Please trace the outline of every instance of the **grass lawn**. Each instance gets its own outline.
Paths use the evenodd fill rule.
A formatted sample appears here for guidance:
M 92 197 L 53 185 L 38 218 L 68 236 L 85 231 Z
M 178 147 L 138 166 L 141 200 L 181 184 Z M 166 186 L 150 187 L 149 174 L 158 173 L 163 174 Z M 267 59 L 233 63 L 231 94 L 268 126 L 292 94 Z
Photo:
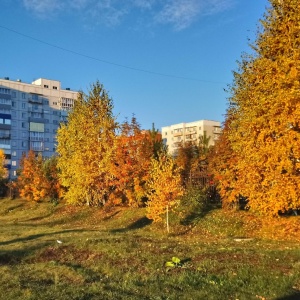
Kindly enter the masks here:
M 163 223 L 153 223 L 145 217 L 145 209 L 122 208 L 118 207 L 109 209 L 67 206 L 63 204 L 55 206 L 50 203 L 32 203 L 19 199 L 11 200 L 3 198 L 0 202 L 0 299 L 150 299 L 230 299 L 234 300 L 265 299 L 300 299 L 300 216 L 271 219 L 265 219 L 243 211 L 226 212 L 219 209 L 213 209 L 194 219 L 171 215 L 169 235 Z M 181 259 L 181 267 L 165 268 L 165 263 L 172 260 L 173 256 Z

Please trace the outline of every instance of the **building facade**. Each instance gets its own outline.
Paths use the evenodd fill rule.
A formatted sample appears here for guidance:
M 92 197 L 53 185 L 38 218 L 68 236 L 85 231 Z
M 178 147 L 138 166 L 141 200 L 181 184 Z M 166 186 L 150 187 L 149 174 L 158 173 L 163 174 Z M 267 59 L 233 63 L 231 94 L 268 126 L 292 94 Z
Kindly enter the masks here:
M 41 78 L 36 80 L 31 83 L 24 83 L 20 80 L 13 81 L 6 77 L 0 80 L 0 147 L 5 153 L 6 161 L 6 165 L 9 171 L 10 180 L 16 178 L 16 172 L 19 168 L 20 160 L 23 154 L 27 154 L 30 149 L 38 153 L 42 153 L 43 157 L 49 157 L 55 154 L 56 137 L 56 133 L 60 123 L 66 121 L 68 110 L 73 107 L 75 101 L 78 93 L 76 91 L 72 91 L 68 88 L 62 90 L 60 81 L 52 80 Z
M 218 137 L 221 132 L 221 123 L 217 121 L 205 120 L 196 121 L 187 123 L 181 123 L 164 127 L 162 127 L 162 136 L 164 143 L 168 146 L 168 150 L 170 154 L 175 155 L 177 150 L 181 143 L 192 142 L 198 143 L 200 136 L 204 136 L 206 134 L 207 137 L 210 137 L 209 146 L 214 145 Z

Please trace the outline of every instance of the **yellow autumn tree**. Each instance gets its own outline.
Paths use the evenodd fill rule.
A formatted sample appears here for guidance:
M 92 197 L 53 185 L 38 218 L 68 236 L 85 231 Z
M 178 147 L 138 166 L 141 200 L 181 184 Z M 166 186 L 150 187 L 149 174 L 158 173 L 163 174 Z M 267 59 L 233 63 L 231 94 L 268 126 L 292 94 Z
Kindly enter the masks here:
M 113 112 L 113 102 L 102 85 L 98 81 L 92 85 L 88 95 L 80 93 L 73 109 L 68 116 L 68 122 L 62 125 L 58 130 L 57 137 L 58 167 L 60 171 L 60 175 L 61 183 L 66 189 L 64 196 L 68 203 L 79 204 L 83 204 L 96 206 L 105 204 L 111 191 L 111 182 L 112 176 L 110 172 L 110 163 L 113 159 L 113 155 L 115 147 L 115 133 L 117 125 Z
M 3 150 L 1 148 L 0 151 L 0 180 L 6 178 L 8 174 L 7 169 L 5 166 L 5 154 Z
M 300 6 L 298 0 L 270 0 L 270 7 L 261 22 L 262 27 L 253 46 L 254 54 L 243 58 L 239 66 L 239 70 L 234 74 L 235 78 L 231 90 L 232 95 L 229 100 L 229 108 L 234 116 L 228 134 L 228 139 L 236 158 L 234 162 L 236 170 L 237 182 L 233 187 L 234 193 L 247 197 L 249 208 L 270 215 L 276 215 L 281 212 L 300 208 L 300 70 Z
M 178 205 L 180 196 L 184 195 L 181 181 L 180 168 L 176 165 L 174 160 L 171 156 L 166 153 L 161 153 L 158 155 L 158 159 L 152 158 L 151 161 L 151 165 L 149 177 L 147 184 L 147 192 L 148 196 L 147 209 L 147 217 L 156 221 L 162 221 L 162 215 L 174 208 Z

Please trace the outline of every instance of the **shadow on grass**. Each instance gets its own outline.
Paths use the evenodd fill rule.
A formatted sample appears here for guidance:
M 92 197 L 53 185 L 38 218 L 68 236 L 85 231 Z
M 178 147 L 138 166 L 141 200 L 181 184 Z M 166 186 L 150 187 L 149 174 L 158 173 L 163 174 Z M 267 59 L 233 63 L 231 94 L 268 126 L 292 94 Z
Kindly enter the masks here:
M 193 211 L 187 214 L 183 220 L 180 221 L 181 225 L 183 225 L 187 226 L 191 225 L 195 226 L 198 222 L 210 212 L 213 210 L 218 209 L 221 207 L 220 204 L 212 203 L 205 203 L 204 205 L 200 206 Z
M 142 217 L 131 224 L 124 228 L 114 229 L 109 232 L 115 233 L 126 232 L 133 230 L 135 230 L 143 228 L 149 225 L 154 221 L 146 217 Z
M 23 251 L 10 251 L 8 252 L 0 252 L 0 266 L 7 265 L 14 265 L 19 264 L 24 256 L 25 252 Z
M 0 242 L 0 246 L 9 245 L 15 243 L 24 242 L 34 240 L 43 237 L 47 236 L 51 236 L 61 234 L 73 232 L 87 232 L 87 230 L 67 230 L 63 230 L 65 231 L 60 231 L 48 233 L 43 233 L 31 235 L 28 236 L 23 238 L 19 238 L 11 240 Z M 89 231 L 94 232 L 98 230 L 96 230 L 88 230 Z
M 299 300 L 300 298 L 300 292 L 298 292 L 291 295 L 285 296 L 278 298 L 275 299 L 278 300 Z
M 23 204 L 16 204 L 18 205 L 11 206 L 6 209 L 2 214 L 6 214 L 12 212 L 14 210 L 24 206 Z

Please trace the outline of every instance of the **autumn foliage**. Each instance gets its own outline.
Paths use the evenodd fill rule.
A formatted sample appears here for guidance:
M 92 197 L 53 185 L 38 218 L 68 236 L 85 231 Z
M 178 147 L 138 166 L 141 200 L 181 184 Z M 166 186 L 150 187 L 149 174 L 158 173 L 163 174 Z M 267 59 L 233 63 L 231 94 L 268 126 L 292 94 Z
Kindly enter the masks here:
M 58 131 L 57 138 L 58 145 L 57 150 L 59 155 L 58 160 L 58 166 L 60 170 L 60 176 L 61 184 L 65 187 L 66 191 L 64 197 L 68 203 L 77 204 L 84 204 L 92 206 L 104 205 L 108 199 L 111 191 L 111 187 L 112 175 L 110 171 L 110 166 L 115 149 L 115 140 L 117 124 L 112 111 L 113 107 L 113 102 L 102 85 L 97 81 L 91 88 L 88 95 L 80 93 L 73 110 L 69 114 L 67 124 L 62 124 Z
M 183 194 L 183 190 L 182 186 L 180 173 L 180 169 L 175 163 L 172 157 L 165 153 L 161 153 L 158 158 L 159 159 L 152 158 L 151 163 L 151 168 L 147 185 L 147 193 L 148 197 L 147 206 L 147 217 L 156 221 L 162 221 L 162 215 L 168 210 L 170 210 L 177 206 L 180 198 Z
M 234 196 L 241 195 L 247 198 L 249 208 L 262 213 L 272 215 L 300 208 L 300 49 L 300 8 L 298 0 L 270 0 L 271 6 L 261 23 L 262 28 L 253 47 L 255 54 L 244 56 L 239 65 L 239 70 L 234 73 L 234 82 L 231 88 L 231 96 L 229 100 L 228 116 L 230 120 L 221 142 L 225 145 L 226 152 L 224 157 L 220 157 L 225 163 L 217 163 L 219 170 L 216 175 L 219 179 L 219 186 L 225 202 L 235 201 Z
M 153 154 L 151 141 L 148 134 L 140 129 L 135 117 L 133 117 L 130 124 L 127 120 L 120 127 L 120 133 L 115 140 L 116 145 L 113 159 L 110 165 L 110 171 L 113 179 L 112 184 L 113 190 L 110 195 L 110 200 L 116 204 L 125 204 L 129 206 L 141 206 L 146 197 L 145 185 L 148 179 L 151 158 Z
M 58 180 L 58 171 L 56 167 L 56 158 L 52 158 L 44 161 L 41 155 L 36 155 L 33 151 L 29 151 L 27 156 L 23 155 L 20 165 L 19 175 L 16 184 L 18 190 L 21 197 L 23 197 L 28 200 L 37 201 L 37 202 L 47 198 L 52 199 L 58 199 L 62 196 L 61 192 L 62 192 L 60 184 Z

